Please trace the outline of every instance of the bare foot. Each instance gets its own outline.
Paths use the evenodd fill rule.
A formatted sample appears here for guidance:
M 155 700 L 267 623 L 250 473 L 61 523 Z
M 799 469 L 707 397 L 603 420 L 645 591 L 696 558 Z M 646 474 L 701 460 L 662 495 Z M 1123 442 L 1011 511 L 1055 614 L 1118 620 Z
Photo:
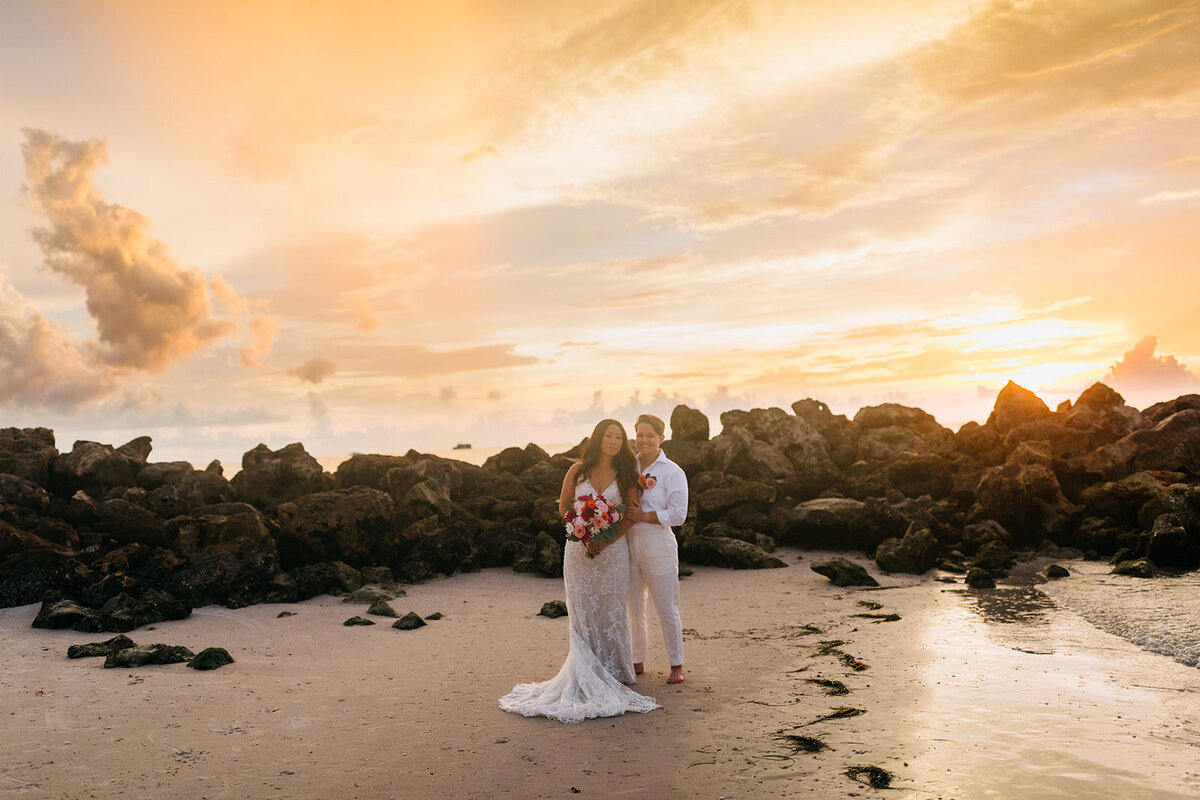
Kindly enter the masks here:
M 668 684 L 676 684 L 684 682 L 684 674 L 682 664 L 677 666 L 672 666 L 667 681 Z
M 644 673 L 644 663 L 637 663 L 633 664 L 635 675 L 640 675 Z

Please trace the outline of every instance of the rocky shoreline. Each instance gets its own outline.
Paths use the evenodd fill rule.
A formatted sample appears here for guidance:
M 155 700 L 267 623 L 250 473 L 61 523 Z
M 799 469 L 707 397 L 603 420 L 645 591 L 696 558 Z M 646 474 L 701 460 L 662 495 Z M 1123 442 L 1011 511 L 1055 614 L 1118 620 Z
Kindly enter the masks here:
M 118 447 L 82 440 L 60 453 L 49 429 L 0 429 L 0 608 L 42 602 L 34 627 L 124 632 L 162 620 L 186 618 L 194 607 L 300 601 L 323 593 L 350 594 L 385 571 L 407 583 L 494 566 L 558 577 L 564 540 L 554 504 L 563 477 L 579 448 L 552 456 L 534 445 L 508 448 L 479 466 L 413 451 L 401 456 L 355 454 L 330 475 L 296 442 L 274 452 L 263 444 L 244 454 L 242 470 L 228 481 L 216 461 L 201 471 L 186 462 L 151 462 L 151 439 L 143 436 Z M 1011 382 L 999 392 L 990 419 L 950 431 L 921 409 L 891 403 L 863 408 L 851 420 L 811 398 L 780 408 L 726 411 L 715 437 L 704 414 L 682 405 L 675 409 L 665 450 L 689 475 L 692 510 L 678 534 L 683 562 L 747 569 L 787 566 L 772 554 L 776 545 L 869 553 L 883 572 L 922 573 L 935 567 L 971 575 L 984 587 L 1026 553 L 1111 558 L 1124 573 L 1142 576 L 1200 567 L 1200 395 L 1187 395 L 1138 411 L 1101 383 L 1052 412 L 1036 395 Z

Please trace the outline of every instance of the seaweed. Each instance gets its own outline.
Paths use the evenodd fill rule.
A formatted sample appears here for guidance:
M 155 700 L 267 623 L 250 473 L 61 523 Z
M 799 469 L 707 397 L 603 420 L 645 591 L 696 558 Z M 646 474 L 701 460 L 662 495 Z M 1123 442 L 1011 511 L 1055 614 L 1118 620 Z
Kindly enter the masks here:
M 836 655 L 841 652 L 838 648 L 846 643 L 844 640 L 828 640 L 818 642 L 818 649 L 813 653 L 813 657 L 832 655 Z
M 894 776 L 889 772 L 874 765 L 858 765 L 848 768 L 844 774 L 856 782 L 868 784 L 872 787 L 880 789 L 888 788 Z
M 859 660 L 847 653 L 842 652 L 840 655 L 840 660 L 848 667 L 855 671 L 863 671 L 869 668 L 867 664 Z
M 893 613 L 886 614 L 866 613 L 854 614 L 853 617 L 872 619 L 877 624 L 883 622 L 897 621 L 901 619 L 900 615 Z
M 793 754 L 804 752 L 817 753 L 829 747 L 825 742 L 816 737 L 792 734 L 781 734 L 776 734 L 776 738 L 785 741 L 791 746 Z
M 858 601 L 858 605 L 872 611 L 882 609 L 882 604 L 876 602 L 870 601 Z
M 804 636 L 825 633 L 822 629 L 817 626 L 810 624 L 805 624 L 798 629 L 793 635 L 796 636 Z
M 826 679 L 807 679 L 807 682 L 821 686 L 826 689 L 826 693 L 831 696 L 840 696 L 848 694 L 850 690 L 841 681 Z
M 843 719 L 858 716 L 866 713 L 865 709 L 861 709 L 850 707 L 834 707 L 833 713 L 819 717 L 808 724 L 815 724 L 819 722 L 835 719 Z

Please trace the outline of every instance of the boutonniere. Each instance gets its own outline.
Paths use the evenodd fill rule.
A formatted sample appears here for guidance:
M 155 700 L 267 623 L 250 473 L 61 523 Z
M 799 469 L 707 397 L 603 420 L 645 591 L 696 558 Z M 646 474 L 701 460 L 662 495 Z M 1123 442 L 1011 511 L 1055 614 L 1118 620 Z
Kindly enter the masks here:
M 645 474 L 639 475 L 638 482 L 640 487 L 644 490 L 654 488 L 657 482 L 655 477 L 652 475 Z

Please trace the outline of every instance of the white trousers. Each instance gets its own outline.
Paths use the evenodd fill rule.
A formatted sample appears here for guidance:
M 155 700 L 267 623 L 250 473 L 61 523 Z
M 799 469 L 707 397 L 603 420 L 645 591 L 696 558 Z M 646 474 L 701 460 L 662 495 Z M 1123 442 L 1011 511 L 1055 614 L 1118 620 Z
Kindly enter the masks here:
M 639 523 L 634 525 L 628 533 L 630 564 L 628 599 L 627 603 L 630 623 L 632 658 L 634 663 L 645 663 L 647 631 L 646 600 L 648 594 L 657 611 L 670 666 L 683 665 L 682 627 L 679 612 L 679 565 L 677 540 L 669 526 Z

